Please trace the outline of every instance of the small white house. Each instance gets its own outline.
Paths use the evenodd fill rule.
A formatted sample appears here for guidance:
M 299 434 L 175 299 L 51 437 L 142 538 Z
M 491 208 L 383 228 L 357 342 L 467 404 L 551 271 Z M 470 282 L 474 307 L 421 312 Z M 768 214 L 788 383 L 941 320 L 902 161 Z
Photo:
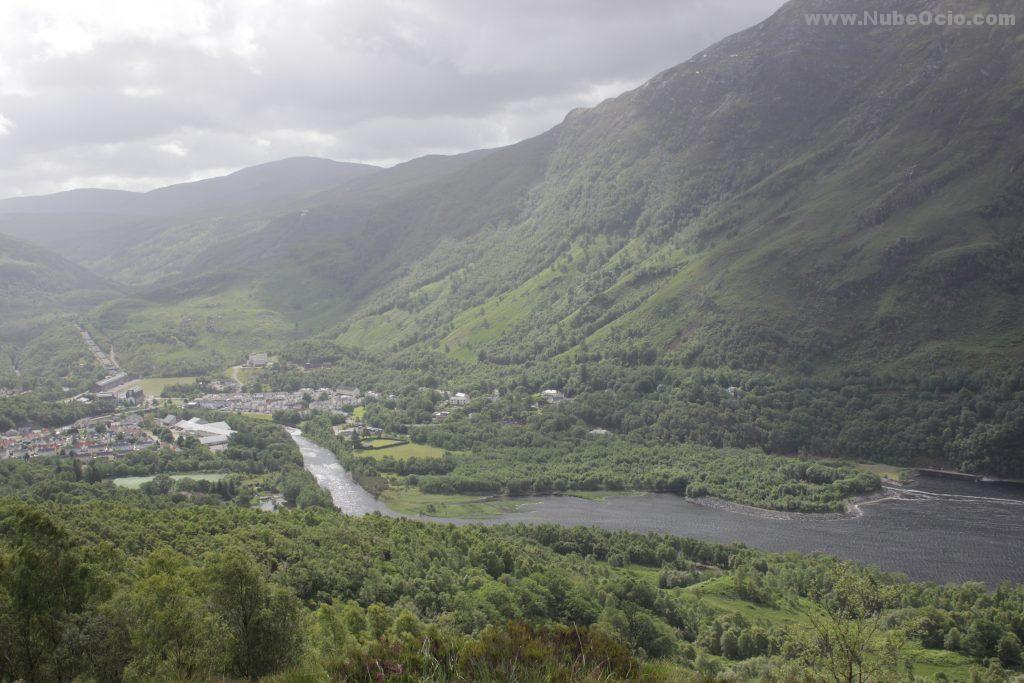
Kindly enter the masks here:
M 562 401 L 565 397 L 562 392 L 554 389 L 546 389 L 541 391 L 541 397 L 549 403 L 556 403 Z
M 453 406 L 466 406 L 471 401 L 468 395 L 462 392 L 456 392 L 449 400 L 449 404 Z

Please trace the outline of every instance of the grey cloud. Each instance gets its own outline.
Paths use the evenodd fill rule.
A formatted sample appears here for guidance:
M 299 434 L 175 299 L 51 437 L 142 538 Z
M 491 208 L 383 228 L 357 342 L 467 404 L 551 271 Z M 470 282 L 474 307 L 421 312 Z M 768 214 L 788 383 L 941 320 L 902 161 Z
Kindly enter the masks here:
M 13 73 L 24 92 L 0 86 L 0 121 L 9 122 L 0 133 L 0 196 L 54 191 L 81 183 L 141 189 L 288 156 L 310 154 L 340 159 L 388 163 L 432 152 L 449 152 L 500 145 L 539 133 L 557 123 L 569 110 L 626 89 L 683 60 L 714 41 L 765 18 L 782 0 L 653 0 L 635 3 L 607 0 L 531 0 L 400 2 L 277 2 L 252 11 L 230 10 L 212 0 L 191 0 L 209 10 L 198 25 L 138 28 L 138 21 L 106 22 L 87 43 L 51 56 L 38 40 L 0 49 L 0 76 Z M 15 15 L 25 32 L 36 30 L 30 3 Z M 103 13 L 103 2 L 83 1 L 77 6 Z

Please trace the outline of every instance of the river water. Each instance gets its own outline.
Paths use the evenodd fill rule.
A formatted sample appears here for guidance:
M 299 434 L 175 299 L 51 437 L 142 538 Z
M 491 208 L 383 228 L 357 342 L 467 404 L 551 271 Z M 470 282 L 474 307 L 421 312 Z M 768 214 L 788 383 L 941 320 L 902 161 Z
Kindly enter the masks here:
M 536 523 L 596 526 L 606 529 L 664 533 L 724 543 L 739 542 L 748 546 L 774 552 L 821 552 L 905 574 L 912 579 L 944 582 L 976 580 L 993 585 L 1005 580 L 1024 584 L 1024 488 L 941 479 L 924 478 L 903 489 L 890 489 L 886 498 L 860 504 L 850 516 L 775 513 L 708 501 L 697 502 L 667 493 L 611 497 L 601 502 L 566 496 L 525 497 L 518 511 L 482 521 L 418 517 L 424 520 L 459 524 Z M 354 482 L 331 452 L 293 433 L 303 455 L 305 466 L 331 494 L 336 506 L 345 514 L 361 515 L 374 512 L 397 515 Z

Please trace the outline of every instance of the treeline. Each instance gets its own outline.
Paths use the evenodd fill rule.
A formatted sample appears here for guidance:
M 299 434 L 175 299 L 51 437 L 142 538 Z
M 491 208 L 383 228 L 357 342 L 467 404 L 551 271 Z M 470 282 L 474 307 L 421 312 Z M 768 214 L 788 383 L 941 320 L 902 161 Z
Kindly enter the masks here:
M 849 497 L 880 490 L 878 476 L 844 465 L 809 463 L 764 454 L 758 451 L 731 449 L 713 449 L 692 445 L 668 446 L 647 446 L 616 441 L 589 443 L 569 448 L 483 448 L 448 458 L 453 465 L 449 474 L 418 476 L 414 482 L 426 493 L 503 493 L 514 496 L 555 493 L 576 490 L 633 490 L 674 493 L 691 497 L 713 496 L 762 508 L 808 512 L 842 512 Z
M 425 493 L 503 494 L 512 496 L 539 495 L 576 490 L 636 490 L 674 493 L 694 497 L 710 495 L 759 507 L 791 511 L 822 512 L 843 511 L 848 498 L 880 490 L 879 477 L 838 461 L 818 461 L 770 455 L 755 449 L 715 448 L 691 444 L 669 444 L 636 436 L 589 435 L 587 425 L 569 411 L 551 405 L 538 412 L 530 407 L 533 398 L 522 392 L 513 392 L 496 401 L 485 399 L 471 406 L 472 418 L 464 411 L 454 411 L 443 424 L 409 428 L 412 440 L 447 450 L 443 458 L 390 459 L 379 454 L 369 458 L 351 450 L 350 444 L 334 436 L 325 417 L 308 423 L 307 434 L 340 456 L 343 465 L 361 479 L 376 481 L 382 474 L 399 476 Z M 424 392 L 418 390 L 408 397 L 369 405 L 364 419 L 377 426 L 400 423 L 424 405 Z
M 724 367 L 703 368 L 650 353 L 584 349 L 549 360 L 502 366 L 484 362 L 461 364 L 440 354 L 400 351 L 386 357 L 344 349 L 329 341 L 303 342 L 334 365 L 301 373 L 281 366 L 262 375 L 268 387 L 284 389 L 350 384 L 396 394 L 407 402 L 390 414 L 376 416 L 392 430 L 429 420 L 421 387 L 465 390 L 478 397 L 497 389 L 503 394 L 530 397 L 545 388 L 557 388 L 573 399 L 562 408 L 586 425 L 663 443 L 695 443 L 715 447 L 760 448 L 769 453 L 867 460 L 909 465 L 921 464 L 1014 477 L 1024 477 L 1024 368 L 926 371 L 900 366 L 885 370 L 853 367 L 837 372 L 806 373 L 793 370 L 755 371 Z
M 852 372 L 830 381 L 787 379 L 728 372 L 696 372 L 679 381 L 658 372 L 657 368 L 628 371 L 605 368 L 604 376 L 598 376 L 596 369 L 576 369 L 565 380 L 570 391 L 578 392 L 567 410 L 589 424 L 665 441 L 695 442 L 718 447 L 759 447 L 770 453 L 815 455 L 908 464 L 932 464 L 973 472 L 1019 476 L 1024 470 L 1024 370 L 998 376 L 884 378 Z
M 80 419 L 108 412 L 112 407 L 111 403 L 94 402 L 87 405 L 76 401 L 58 401 L 48 400 L 38 395 L 29 393 L 0 398 L 0 432 L 25 427 L 59 427 L 73 423 Z

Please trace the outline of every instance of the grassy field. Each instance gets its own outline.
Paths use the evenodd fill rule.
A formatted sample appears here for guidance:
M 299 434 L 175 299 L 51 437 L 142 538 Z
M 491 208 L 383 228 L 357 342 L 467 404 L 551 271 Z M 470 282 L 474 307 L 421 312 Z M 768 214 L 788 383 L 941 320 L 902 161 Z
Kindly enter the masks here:
M 494 498 L 466 495 L 452 495 L 424 494 L 414 487 L 394 487 L 385 491 L 380 498 L 391 509 L 404 514 L 451 518 L 483 519 L 517 511 L 522 501 L 500 497 Z
M 259 372 L 259 369 L 242 366 L 234 366 L 225 373 L 227 377 L 241 384 L 247 384 L 253 381 Z
M 353 413 L 353 418 L 358 421 L 362 421 L 365 411 L 365 406 L 355 406 Z
M 135 380 L 130 382 L 128 386 L 141 388 L 147 397 L 159 397 L 166 386 L 178 384 L 191 384 L 195 383 L 196 377 L 149 377 Z
M 881 477 L 896 481 L 903 481 L 906 477 L 908 469 L 903 467 L 878 463 L 857 463 L 856 466 L 861 469 L 874 473 Z
M 144 484 L 153 480 L 155 475 L 149 476 L 123 477 L 112 480 L 115 485 L 131 489 L 138 489 Z M 224 473 L 182 473 L 180 474 L 171 474 L 170 477 L 175 480 L 186 479 L 213 481 L 219 481 L 228 475 Z
M 391 457 L 397 460 L 402 460 L 414 457 L 419 458 L 438 458 L 442 457 L 444 453 L 444 449 L 422 444 L 410 443 L 384 448 L 369 448 L 361 454 L 380 458 L 387 457 Z

